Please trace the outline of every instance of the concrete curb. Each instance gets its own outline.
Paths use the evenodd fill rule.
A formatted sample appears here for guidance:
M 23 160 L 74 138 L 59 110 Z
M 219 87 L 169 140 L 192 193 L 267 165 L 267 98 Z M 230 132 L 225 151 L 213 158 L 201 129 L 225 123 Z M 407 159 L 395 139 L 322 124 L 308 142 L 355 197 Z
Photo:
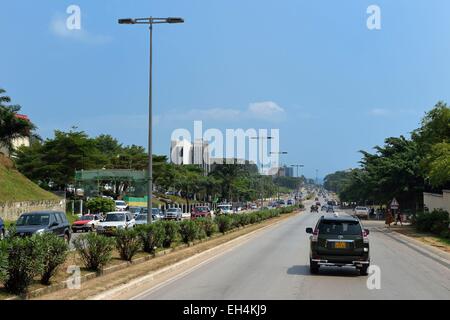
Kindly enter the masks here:
M 231 245 L 232 247 L 229 251 L 238 245 L 232 245 L 237 242 L 248 240 L 247 238 L 252 238 L 256 234 L 285 222 L 291 218 L 290 217 L 258 229 L 243 235 L 219 245 L 199 253 L 158 270 L 155 271 L 147 275 L 134 279 L 127 283 L 117 287 L 87 298 L 87 300 L 106 300 L 111 297 L 120 292 L 122 293 L 129 291 L 144 282 L 154 280 L 154 278 L 164 274 L 181 268 L 191 261 L 205 256 L 214 251 L 219 251 L 219 253 L 208 259 L 205 261 L 209 261 L 227 251 L 220 252 L 220 249 Z M 293 217 L 301 213 L 300 210 L 291 216 Z M 189 269 L 187 273 L 191 270 Z
M 383 229 L 384 228 L 376 228 L 380 231 L 391 238 L 396 240 L 427 257 L 449 268 L 450 268 L 450 254 L 443 251 L 432 246 L 415 239 L 402 234 L 396 231 Z
M 96 278 L 118 271 L 125 269 L 131 266 L 137 265 L 148 261 L 154 258 L 166 255 L 172 252 L 176 251 L 201 243 L 206 242 L 243 229 L 256 225 L 255 223 L 244 227 L 240 227 L 227 232 L 225 234 L 217 233 L 207 238 L 199 240 L 196 240 L 188 245 L 186 244 L 180 244 L 175 247 L 159 251 L 152 255 L 149 255 L 135 259 L 131 262 L 125 262 L 105 268 L 101 273 L 91 272 L 81 276 L 80 283 L 82 284 L 89 280 Z M 37 289 L 32 291 L 27 294 L 26 299 L 34 298 L 61 290 L 66 289 L 67 287 L 67 281 L 63 281 L 63 282 L 52 284 L 46 287 Z M 287 219 L 282 220 L 271 224 L 248 233 L 219 245 L 219 247 L 225 244 L 229 243 L 238 239 L 254 233 L 255 232 L 275 225 Z M 23 298 L 19 296 L 13 296 L 4 300 L 22 300 Z M 292 216 L 301 213 L 299 211 L 293 211 Z M 218 247 L 215 247 L 207 250 L 208 251 Z M 160 270 L 168 268 L 167 266 Z M 185 261 L 183 260 L 175 264 Z M 202 252 L 198 254 L 204 253 Z M 194 257 L 194 256 L 186 259 Z

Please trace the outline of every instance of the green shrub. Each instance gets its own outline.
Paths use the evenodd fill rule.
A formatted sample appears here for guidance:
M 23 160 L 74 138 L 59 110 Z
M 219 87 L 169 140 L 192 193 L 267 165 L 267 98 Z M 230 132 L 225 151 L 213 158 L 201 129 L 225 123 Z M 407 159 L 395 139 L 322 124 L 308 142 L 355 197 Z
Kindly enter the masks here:
M 98 198 L 93 198 L 88 200 L 86 203 L 86 208 L 90 210 L 91 212 L 96 213 L 103 213 L 110 212 L 115 210 L 115 202 L 112 200 L 108 198 L 96 197 Z
M 219 231 L 224 234 L 226 232 L 232 229 L 233 219 L 231 216 L 227 215 L 220 215 L 215 218 L 215 222 L 217 226 Z
M 180 223 L 180 227 L 179 231 L 181 238 L 182 241 L 187 244 L 193 241 L 198 238 L 199 234 L 199 229 L 198 224 L 191 220 L 185 220 Z
M 440 234 L 441 237 L 443 238 L 450 239 L 450 230 L 447 229 L 447 230 L 442 231 Z
M 258 222 L 258 216 L 256 212 L 252 213 L 250 213 L 249 216 L 249 224 L 253 224 L 257 222 Z
M 421 213 L 417 214 L 414 220 L 414 224 L 415 224 L 418 231 L 429 232 L 436 233 L 434 234 L 439 234 L 444 231 L 448 230 L 449 222 L 449 216 L 448 212 L 441 210 L 435 210 L 430 213 Z
M 56 273 L 58 267 L 65 262 L 68 252 L 69 247 L 67 243 L 63 239 L 52 233 L 45 233 L 38 237 L 37 239 L 41 246 L 43 253 L 43 269 L 41 275 L 41 283 L 46 285 L 50 284 L 50 280 L 52 276 Z
M 164 234 L 163 247 L 166 248 L 170 248 L 172 244 L 173 243 L 178 240 L 179 230 L 179 225 L 177 222 L 168 220 L 169 221 L 163 220 L 165 221 L 159 221 L 155 223 L 161 223 L 164 229 Z
M 156 223 L 141 225 L 137 227 L 137 231 L 142 242 L 144 251 L 148 253 L 154 253 L 157 248 L 162 247 L 165 237 L 165 229 L 162 223 L 156 222 Z
M 217 226 L 214 222 L 212 218 L 198 218 L 200 219 L 196 219 L 195 221 L 203 232 L 200 232 L 199 238 L 203 238 L 203 234 L 208 237 L 211 237 L 216 231 L 217 233 Z
M 79 236 L 74 242 L 74 246 L 79 255 L 84 263 L 85 267 L 90 270 L 97 271 L 102 271 L 103 267 L 111 260 L 112 256 L 112 252 L 114 248 L 114 240 L 105 236 L 94 233 L 89 233 Z
M 7 241 L 2 240 L 1 242 L 0 240 L 0 282 L 2 282 L 6 279 L 8 266 L 8 256 Z
M 116 244 L 116 248 L 119 253 L 121 259 L 131 262 L 133 257 L 142 247 L 142 243 L 141 239 L 137 230 L 130 228 L 132 229 L 120 229 L 116 231 L 115 236 Z
M 7 291 L 14 294 L 23 294 L 27 292 L 30 284 L 36 276 L 42 273 L 44 264 L 43 263 L 43 254 L 42 247 L 38 239 L 39 235 L 33 235 L 35 236 L 23 238 L 15 236 L 11 237 L 6 240 L 7 260 L 6 275 L 4 278 L 4 286 Z

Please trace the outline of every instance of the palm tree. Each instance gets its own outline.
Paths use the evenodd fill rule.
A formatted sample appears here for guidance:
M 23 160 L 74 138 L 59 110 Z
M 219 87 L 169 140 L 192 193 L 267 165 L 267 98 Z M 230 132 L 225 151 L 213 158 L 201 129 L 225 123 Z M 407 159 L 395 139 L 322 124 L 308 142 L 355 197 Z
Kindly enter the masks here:
M 8 105 L 11 101 L 10 97 L 5 95 L 6 91 L 0 88 L 0 146 L 4 146 L 8 151 L 9 153 L 13 152 L 13 147 L 12 143 L 13 139 L 24 137 L 30 137 L 31 131 L 35 129 L 35 127 L 31 122 L 26 119 L 18 118 L 17 115 L 21 108 L 19 105 Z

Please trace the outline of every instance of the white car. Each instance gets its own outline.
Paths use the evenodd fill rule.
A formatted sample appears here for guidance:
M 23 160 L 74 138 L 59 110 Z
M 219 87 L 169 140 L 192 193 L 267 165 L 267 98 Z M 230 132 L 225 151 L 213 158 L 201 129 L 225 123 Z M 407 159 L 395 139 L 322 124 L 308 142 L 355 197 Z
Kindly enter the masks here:
M 125 211 L 127 207 L 128 206 L 126 202 L 122 200 L 115 200 L 115 205 L 116 209 L 114 210 L 119 211 Z
M 360 217 L 358 218 L 363 218 L 368 219 L 369 215 L 369 209 L 367 207 L 357 206 L 356 208 L 355 206 L 354 212 L 355 216 Z
M 220 204 L 222 205 L 218 205 L 217 208 L 221 214 L 233 214 L 233 212 L 232 205 L 230 204 Z
M 118 211 L 116 212 L 110 212 L 106 214 L 106 218 L 100 222 L 96 229 L 97 229 L 97 233 L 110 235 L 114 233 L 117 229 L 126 229 L 135 227 L 136 222 L 134 218 L 132 213 L 127 211 Z

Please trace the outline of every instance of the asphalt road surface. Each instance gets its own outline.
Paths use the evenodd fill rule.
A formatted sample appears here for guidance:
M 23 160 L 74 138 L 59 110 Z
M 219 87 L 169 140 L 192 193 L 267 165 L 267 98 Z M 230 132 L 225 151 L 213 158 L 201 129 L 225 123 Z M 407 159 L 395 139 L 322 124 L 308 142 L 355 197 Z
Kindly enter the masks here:
M 309 271 L 309 236 L 305 232 L 305 228 L 314 226 L 320 214 L 307 212 L 288 220 L 260 234 L 229 252 L 218 257 L 182 277 L 146 293 L 138 295 L 133 299 L 175 299 L 197 299 L 201 300 L 208 299 L 322 299 L 450 299 L 450 271 L 448 266 L 430 258 L 378 230 L 374 222 L 367 222 L 366 227 L 370 229 L 371 263 L 380 267 L 381 275 L 381 289 L 368 289 L 367 284 L 368 276 L 359 276 L 359 272 L 352 268 L 322 267 L 318 275 L 311 275 Z

